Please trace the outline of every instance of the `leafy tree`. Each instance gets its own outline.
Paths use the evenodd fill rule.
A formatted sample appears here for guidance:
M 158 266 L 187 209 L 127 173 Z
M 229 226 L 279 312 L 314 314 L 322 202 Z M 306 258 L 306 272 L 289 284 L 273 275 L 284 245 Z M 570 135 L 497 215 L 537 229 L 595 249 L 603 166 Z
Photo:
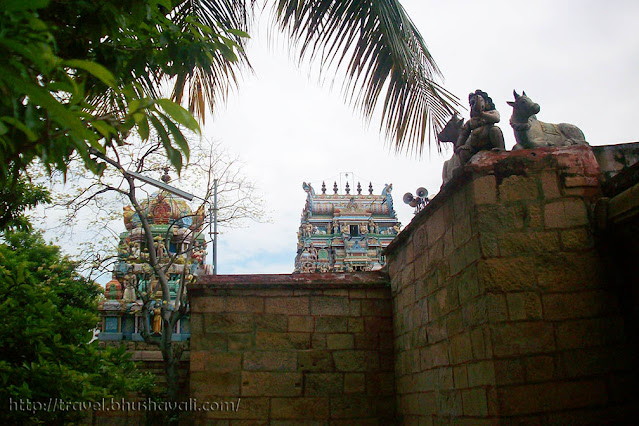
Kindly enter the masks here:
M 98 349 L 98 341 L 91 342 L 97 319 L 97 300 L 101 293 L 100 287 L 76 273 L 76 264 L 60 254 L 60 248 L 45 243 L 39 233 L 9 232 L 4 235 L 5 242 L 0 245 L 0 344 L 0 399 L 4 405 L 0 415 L 0 422 L 7 424 L 25 422 L 58 422 L 70 420 L 83 413 L 69 410 L 48 410 L 27 411 L 26 401 L 47 404 L 51 401 L 99 401 L 103 398 L 122 397 L 130 390 L 138 390 L 148 384 L 148 380 L 139 375 L 124 348 Z

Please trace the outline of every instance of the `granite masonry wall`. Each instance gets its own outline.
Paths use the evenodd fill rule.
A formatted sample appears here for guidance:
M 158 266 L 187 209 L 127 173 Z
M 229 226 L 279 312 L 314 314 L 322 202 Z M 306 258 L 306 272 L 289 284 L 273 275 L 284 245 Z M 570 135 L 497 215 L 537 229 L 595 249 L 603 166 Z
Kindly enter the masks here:
M 199 402 L 240 403 L 235 410 L 202 412 L 195 418 L 196 423 L 217 424 L 330 424 L 334 425 L 369 424 L 391 424 L 395 422 L 394 368 L 390 287 L 386 273 L 363 272 L 350 274 L 256 275 L 244 276 L 206 276 L 189 289 L 191 307 L 190 396 Z
M 398 421 L 404 424 L 460 423 L 477 424 L 538 424 L 542 423 L 583 424 L 632 420 L 630 409 L 636 397 L 636 359 L 623 318 L 618 290 L 596 243 L 594 203 L 600 197 L 601 171 L 589 146 L 515 151 L 508 153 L 483 152 L 477 155 L 415 218 L 387 250 L 392 289 L 396 395 Z

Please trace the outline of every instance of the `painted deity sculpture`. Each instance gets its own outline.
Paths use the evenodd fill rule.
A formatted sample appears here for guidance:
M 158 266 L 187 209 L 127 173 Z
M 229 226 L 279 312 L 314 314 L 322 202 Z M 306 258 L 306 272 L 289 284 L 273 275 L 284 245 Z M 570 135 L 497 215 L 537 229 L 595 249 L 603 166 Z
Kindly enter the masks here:
M 513 91 L 515 101 L 508 101 L 507 104 L 513 107 L 513 112 L 510 120 L 510 124 L 513 129 L 517 144 L 514 146 L 513 150 L 520 149 L 528 149 L 540 147 L 573 145 L 578 144 L 588 144 L 585 139 L 583 132 L 575 125 L 564 123 L 554 124 L 542 122 L 537 120 L 536 115 L 540 110 L 539 104 L 535 103 L 526 95 L 525 91 L 520 95 Z

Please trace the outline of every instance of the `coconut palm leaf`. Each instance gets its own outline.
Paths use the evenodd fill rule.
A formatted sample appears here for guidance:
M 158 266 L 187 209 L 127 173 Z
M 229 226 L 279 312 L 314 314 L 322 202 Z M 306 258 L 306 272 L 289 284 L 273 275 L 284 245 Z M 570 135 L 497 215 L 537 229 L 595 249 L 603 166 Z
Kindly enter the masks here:
M 455 96 L 438 84 L 436 80 L 441 78 L 441 74 L 419 32 L 397 0 L 277 0 L 276 19 L 281 29 L 289 33 L 293 41 L 300 49 L 300 59 L 320 60 L 323 72 L 328 68 L 345 69 L 346 79 L 343 87 L 345 95 L 369 120 L 375 110 L 380 96 L 384 96 L 381 126 L 394 143 L 396 150 L 413 149 L 421 152 L 427 137 L 430 143 L 431 132 L 437 133 L 460 104 Z

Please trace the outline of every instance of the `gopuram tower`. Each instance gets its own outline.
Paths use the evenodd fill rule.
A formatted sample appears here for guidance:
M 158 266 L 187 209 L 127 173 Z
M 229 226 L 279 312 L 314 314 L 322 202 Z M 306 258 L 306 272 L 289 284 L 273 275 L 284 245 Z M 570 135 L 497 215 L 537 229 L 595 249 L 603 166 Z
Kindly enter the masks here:
M 356 193 L 352 194 L 350 186 L 347 181 L 343 193 L 339 195 L 337 181 L 333 186 L 333 194 L 326 194 L 326 184 L 322 182 L 321 193 L 317 194 L 310 183 L 303 183 L 303 187 L 307 194 L 306 204 L 302 213 L 301 222 L 298 233 L 297 254 L 295 260 L 295 273 L 364 271 L 380 269 L 386 264 L 382 252 L 400 231 L 400 224 L 395 213 L 391 194 L 392 184 L 386 184 L 380 195 L 373 195 L 373 184 L 369 183 L 367 194 L 363 194 L 361 184 L 357 184 Z

